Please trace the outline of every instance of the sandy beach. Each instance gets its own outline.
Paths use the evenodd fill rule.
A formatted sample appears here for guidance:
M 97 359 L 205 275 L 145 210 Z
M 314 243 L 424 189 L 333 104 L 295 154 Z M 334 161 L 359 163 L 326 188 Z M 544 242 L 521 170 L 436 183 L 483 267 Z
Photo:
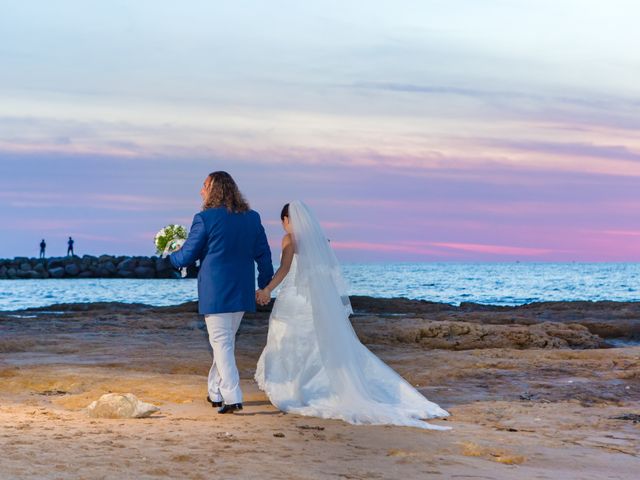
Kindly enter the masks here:
M 354 426 L 342 422 L 281 414 L 271 405 L 252 380 L 256 362 L 266 339 L 268 310 L 246 316 L 238 335 L 237 354 L 245 395 L 245 411 L 232 415 L 218 415 L 205 400 L 210 353 L 202 320 L 191 303 L 172 308 L 104 303 L 69 305 L 0 314 L 0 478 L 88 479 L 135 478 L 286 478 L 405 479 L 422 478 L 551 479 L 633 479 L 640 470 L 640 346 L 627 346 L 640 338 L 640 304 L 601 302 L 568 302 L 533 304 L 521 307 L 492 307 L 470 304 L 455 306 L 425 302 L 357 297 L 352 300 L 357 313 L 351 319 L 362 341 L 432 400 L 453 413 L 449 419 L 432 422 L 454 428 L 446 432 L 387 426 Z M 131 393 L 160 407 L 160 412 L 147 419 L 91 419 L 83 409 L 106 392 Z

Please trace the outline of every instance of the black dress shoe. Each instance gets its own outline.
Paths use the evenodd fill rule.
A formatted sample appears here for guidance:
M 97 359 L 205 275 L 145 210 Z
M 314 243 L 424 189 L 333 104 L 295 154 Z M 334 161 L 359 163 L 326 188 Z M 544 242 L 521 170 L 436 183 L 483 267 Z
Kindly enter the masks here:
M 233 413 L 233 412 L 242 410 L 243 408 L 242 403 L 237 403 L 235 404 L 224 404 L 218 411 L 219 414 Z
M 207 396 L 207 402 L 208 402 L 213 406 L 211 407 L 217 408 L 222 407 L 223 403 L 224 402 L 212 401 L 209 396 Z

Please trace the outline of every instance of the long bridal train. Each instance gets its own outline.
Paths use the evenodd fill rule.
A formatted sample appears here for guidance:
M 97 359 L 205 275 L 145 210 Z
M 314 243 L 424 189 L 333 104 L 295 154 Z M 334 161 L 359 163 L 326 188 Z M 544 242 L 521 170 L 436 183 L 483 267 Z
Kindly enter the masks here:
M 349 321 L 349 315 L 352 311 L 347 295 L 347 289 L 336 258 L 312 212 L 302 202 L 291 202 L 289 209 L 296 251 L 288 274 L 282 284 L 270 318 L 267 344 L 258 362 L 255 378 L 260 388 L 265 391 L 272 403 L 282 411 L 316 417 L 340 419 L 353 424 L 389 424 L 439 430 L 445 430 L 449 427 L 430 424 L 422 420 L 449 416 L 448 412 L 431 402 L 363 345 L 359 340 Z

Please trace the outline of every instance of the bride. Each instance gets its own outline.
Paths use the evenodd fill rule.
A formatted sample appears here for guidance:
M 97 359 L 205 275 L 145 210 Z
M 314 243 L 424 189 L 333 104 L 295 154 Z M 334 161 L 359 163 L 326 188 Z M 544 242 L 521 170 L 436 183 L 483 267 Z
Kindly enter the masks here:
M 259 388 L 266 392 L 271 402 L 282 411 L 303 415 L 339 419 L 354 424 L 390 424 L 442 430 L 449 428 L 427 423 L 423 419 L 449 416 L 448 412 L 428 400 L 400 376 L 360 343 L 349 321 L 349 314 L 353 314 L 347 293 L 347 288 L 337 260 L 313 212 L 303 202 L 295 201 L 283 207 L 281 217 L 286 234 L 283 239 L 281 265 L 270 283 L 256 294 L 258 302 L 264 304 L 269 302 L 272 290 L 282 284 L 270 318 L 267 344 L 259 359 L 255 376 Z

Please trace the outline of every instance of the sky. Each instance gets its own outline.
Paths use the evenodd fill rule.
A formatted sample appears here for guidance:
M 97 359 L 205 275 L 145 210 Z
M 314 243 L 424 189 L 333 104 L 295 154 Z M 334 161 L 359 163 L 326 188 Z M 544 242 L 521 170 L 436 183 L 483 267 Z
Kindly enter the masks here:
M 0 0 L 0 257 L 37 256 L 40 239 L 47 239 L 49 255 L 64 255 L 68 235 L 75 237 L 77 254 L 153 254 L 153 234 L 169 223 L 189 224 L 200 207 L 199 188 L 210 171 L 225 170 L 232 174 L 254 209 L 260 213 L 277 258 L 282 232 L 278 216 L 283 203 L 299 198 L 315 209 L 340 259 L 345 262 L 640 261 L 640 55 L 639 3 L 629 0 L 447 0 L 237 1 L 95 0 Z

